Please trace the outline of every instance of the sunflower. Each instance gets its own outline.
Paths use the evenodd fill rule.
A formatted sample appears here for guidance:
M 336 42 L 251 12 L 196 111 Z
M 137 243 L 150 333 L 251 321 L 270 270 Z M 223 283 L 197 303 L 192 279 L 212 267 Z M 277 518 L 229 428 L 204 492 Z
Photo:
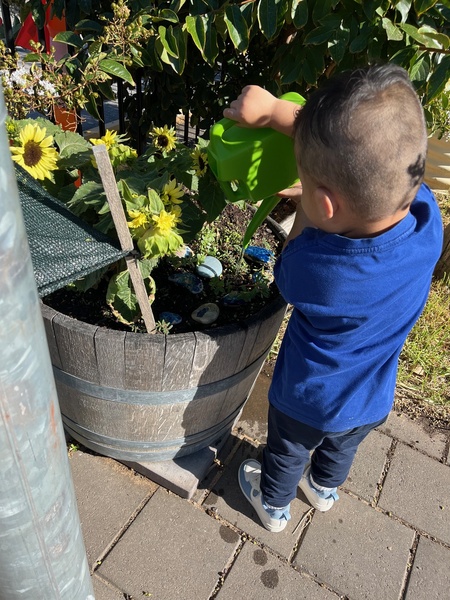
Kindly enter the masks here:
M 51 172 L 57 169 L 58 152 L 52 146 L 53 140 L 52 136 L 46 136 L 46 128 L 42 128 L 36 124 L 26 124 L 19 133 L 18 143 L 21 145 L 10 147 L 13 160 L 26 170 L 36 179 L 43 180 L 50 177 Z
M 130 229 L 135 229 L 140 227 L 144 225 L 149 221 L 147 215 L 137 210 L 132 210 L 128 210 L 128 215 L 131 217 L 132 221 L 128 221 L 127 224 Z
M 152 218 L 156 226 L 160 233 L 165 233 L 169 232 L 173 229 L 175 225 L 175 221 L 176 217 L 173 213 L 169 213 L 164 210 L 162 210 L 159 215 L 154 215 Z
M 174 128 L 172 127 L 169 129 L 166 124 L 164 127 L 154 127 L 151 132 L 151 135 L 153 139 L 153 145 L 158 149 L 165 152 L 169 152 L 176 148 L 176 133 Z
M 162 200 L 165 205 L 170 204 L 181 204 L 184 193 L 182 186 L 177 183 L 176 179 L 171 179 L 168 183 L 163 186 L 161 197 Z
M 195 169 L 195 174 L 199 177 L 203 176 L 207 172 L 208 158 L 206 153 L 201 151 L 201 149 L 197 146 L 193 152 L 190 155 L 193 161 L 194 171 Z
M 170 214 L 174 215 L 174 221 L 176 224 L 182 222 L 181 215 L 182 217 L 182 211 L 180 206 L 178 205 L 173 205 L 171 209 Z
M 118 138 L 117 140 L 118 135 L 116 131 L 107 130 L 104 136 L 98 139 L 96 138 L 92 138 L 89 140 L 92 145 L 100 145 L 105 144 L 108 150 L 112 147 L 118 143 Z

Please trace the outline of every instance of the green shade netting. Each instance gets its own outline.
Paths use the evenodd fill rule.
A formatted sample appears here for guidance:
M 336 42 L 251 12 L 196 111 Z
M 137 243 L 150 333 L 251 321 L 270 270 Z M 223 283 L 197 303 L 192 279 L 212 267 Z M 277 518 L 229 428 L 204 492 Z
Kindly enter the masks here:
M 96 270 L 109 265 L 128 254 L 120 249 L 119 243 L 88 225 L 68 210 L 66 206 L 49 194 L 21 167 L 16 166 L 16 175 L 18 188 L 39 296 L 43 297 Z

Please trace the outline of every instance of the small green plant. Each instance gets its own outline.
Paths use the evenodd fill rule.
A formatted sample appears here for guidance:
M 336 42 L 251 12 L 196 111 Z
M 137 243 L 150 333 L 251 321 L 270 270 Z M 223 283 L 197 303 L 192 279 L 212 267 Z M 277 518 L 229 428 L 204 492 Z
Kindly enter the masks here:
M 76 443 L 72 442 L 68 444 L 68 453 L 69 457 L 79 450 L 79 445 Z
M 163 319 L 164 320 L 160 320 L 155 323 L 156 329 L 159 332 L 163 334 L 168 335 L 173 327 L 174 326 L 170 323 L 169 323 Z

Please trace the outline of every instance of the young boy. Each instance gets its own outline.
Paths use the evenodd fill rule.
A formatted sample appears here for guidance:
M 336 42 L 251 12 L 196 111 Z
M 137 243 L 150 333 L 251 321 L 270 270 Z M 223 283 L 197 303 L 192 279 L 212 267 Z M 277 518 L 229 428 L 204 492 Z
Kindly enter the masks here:
M 285 300 L 294 307 L 278 357 L 269 394 L 268 437 L 261 464 L 249 459 L 240 466 L 239 481 L 242 491 L 267 529 L 276 532 L 284 530 L 298 484 L 313 508 L 327 512 L 338 498 L 337 487 L 346 480 L 358 447 L 370 431 L 385 421 L 393 403 L 398 358 L 406 337 L 422 311 L 428 295 L 433 271 L 442 249 L 442 224 L 437 204 L 429 188 L 422 184 L 427 146 L 427 134 L 422 107 L 405 70 L 390 63 L 361 69 L 332 78 L 325 87 L 313 93 L 302 110 L 288 101 L 279 100 L 258 86 L 248 86 L 223 114 L 246 126 L 268 126 L 294 136 L 301 187 L 281 193 L 299 199 L 294 224 L 275 267 L 275 280 Z

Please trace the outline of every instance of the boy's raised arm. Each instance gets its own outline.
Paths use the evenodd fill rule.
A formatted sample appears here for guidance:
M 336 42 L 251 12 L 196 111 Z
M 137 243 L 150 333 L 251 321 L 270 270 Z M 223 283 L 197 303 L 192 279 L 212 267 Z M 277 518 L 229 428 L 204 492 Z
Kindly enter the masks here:
M 229 108 L 226 108 L 223 112 L 224 117 L 237 121 L 241 125 L 249 127 L 270 127 L 275 130 L 287 135 L 292 136 L 295 117 L 300 107 L 295 103 L 285 100 L 278 99 L 269 92 L 258 86 L 250 85 L 243 88 L 241 93 L 236 100 L 232 101 Z

